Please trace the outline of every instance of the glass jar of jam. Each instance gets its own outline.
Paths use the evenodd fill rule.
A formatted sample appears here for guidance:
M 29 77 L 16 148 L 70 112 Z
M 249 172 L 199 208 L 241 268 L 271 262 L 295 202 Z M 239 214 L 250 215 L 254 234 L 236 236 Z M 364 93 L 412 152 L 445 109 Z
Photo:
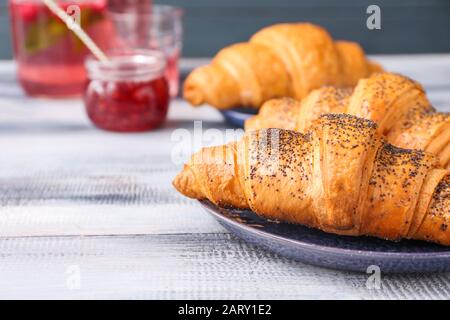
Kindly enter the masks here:
M 88 78 L 85 90 L 84 99 L 88 116 L 97 127 L 107 130 L 125 132 L 135 132 L 151 130 L 161 125 L 166 118 L 169 102 L 169 87 L 165 75 L 166 60 L 162 52 L 150 50 L 134 50 L 130 52 L 115 52 L 108 54 L 109 60 L 105 62 L 97 60 L 93 56 L 87 59 L 86 64 Z

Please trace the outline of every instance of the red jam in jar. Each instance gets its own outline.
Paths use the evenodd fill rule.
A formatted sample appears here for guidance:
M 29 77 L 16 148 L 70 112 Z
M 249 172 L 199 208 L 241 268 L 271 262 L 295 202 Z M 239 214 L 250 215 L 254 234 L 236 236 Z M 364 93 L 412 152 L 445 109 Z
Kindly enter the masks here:
M 151 130 L 161 125 L 166 117 L 170 98 L 168 82 L 165 77 L 165 58 L 159 51 L 145 50 L 139 50 L 129 53 L 113 53 L 108 55 L 109 61 L 103 62 L 88 57 L 86 64 L 88 76 L 84 97 L 87 113 L 92 122 L 98 127 L 107 130 L 125 132 L 135 132 Z

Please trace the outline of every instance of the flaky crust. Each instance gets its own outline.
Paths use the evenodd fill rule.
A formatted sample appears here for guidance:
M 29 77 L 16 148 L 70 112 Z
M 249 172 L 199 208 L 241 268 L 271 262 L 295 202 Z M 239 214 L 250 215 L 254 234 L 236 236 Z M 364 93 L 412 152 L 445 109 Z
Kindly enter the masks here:
M 187 196 L 198 199 L 207 199 L 219 206 L 231 206 L 250 209 L 264 217 L 310 226 L 331 233 L 356 236 L 367 235 L 394 240 L 409 238 L 431 241 L 450 246 L 450 230 L 447 226 L 450 219 L 450 171 L 437 168 L 437 159 L 427 152 L 397 148 L 385 142 L 374 122 L 343 114 L 330 114 L 322 116 L 312 124 L 308 133 L 304 134 L 290 130 L 268 129 L 247 132 L 239 142 L 217 147 L 204 149 L 195 155 L 173 182 L 176 189 Z
M 345 41 L 334 41 L 325 29 L 309 23 L 290 23 L 270 26 L 261 30 L 251 37 L 249 42 L 236 44 L 222 49 L 213 60 L 211 64 L 195 69 L 187 78 L 184 85 L 184 98 L 193 105 L 198 105 L 206 103 L 221 109 L 225 109 L 238 106 L 246 106 L 258 108 L 267 100 L 279 97 L 291 97 L 300 99 L 307 95 L 310 91 L 324 85 L 353 86 L 361 78 L 369 76 L 373 72 L 382 70 L 380 66 L 367 60 L 362 48 L 356 43 Z
M 325 113 L 345 113 L 372 120 L 378 124 L 378 129 L 387 139 L 393 145 L 404 148 L 417 149 L 422 149 L 439 156 L 441 167 L 450 169 L 450 115 L 436 112 L 427 98 L 424 90 L 420 84 L 402 75 L 391 73 L 376 73 L 368 78 L 360 80 L 354 89 L 329 86 L 314 90 L 300 102 L 273 99 L 265 103 L 260 110 L 259 114 L 247 120 L 245 126 L 246 130 L 255 130 L 263 128 L 274 128 L 293 129 L 304 133 L 315 120 Z

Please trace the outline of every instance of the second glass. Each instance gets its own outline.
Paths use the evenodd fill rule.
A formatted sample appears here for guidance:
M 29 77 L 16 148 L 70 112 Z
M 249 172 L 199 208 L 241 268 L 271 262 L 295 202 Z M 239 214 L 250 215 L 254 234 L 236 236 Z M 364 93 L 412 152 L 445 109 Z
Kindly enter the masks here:
M 170 90 L 170 94 L 173 98 L 178 94 L 179 88 L 179 59 L 182 48 L 182 18 L 183 12 L 180 8 L 163 5 L 154 5 L 135 10 L 134 11 L 132 6 L 118 9 L 110 6 L 108 14 L 113 26 L 115 36 L 114 47 L 121 49 L 125 48 L 146 49 L 156 49 L 164 53 L 167 63 L 166 74 L 169 84 Z

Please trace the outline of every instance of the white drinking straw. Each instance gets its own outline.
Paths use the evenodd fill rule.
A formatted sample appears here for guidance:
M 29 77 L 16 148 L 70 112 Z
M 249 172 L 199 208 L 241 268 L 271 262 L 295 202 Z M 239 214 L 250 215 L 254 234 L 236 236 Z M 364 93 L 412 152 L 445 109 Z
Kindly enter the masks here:
M 69 29 L 73 31 L 76 35 L 97 58 L 102 61 L 107 61 L 108 59 L 104 52 L 102 51 L 88 35 L 80 26 L 79 24 L 75 22 L 73 18 L 68 15 L 65 11 L 56 4 L 54 0 L 43 0 L 46 6 L 64 22 Z

